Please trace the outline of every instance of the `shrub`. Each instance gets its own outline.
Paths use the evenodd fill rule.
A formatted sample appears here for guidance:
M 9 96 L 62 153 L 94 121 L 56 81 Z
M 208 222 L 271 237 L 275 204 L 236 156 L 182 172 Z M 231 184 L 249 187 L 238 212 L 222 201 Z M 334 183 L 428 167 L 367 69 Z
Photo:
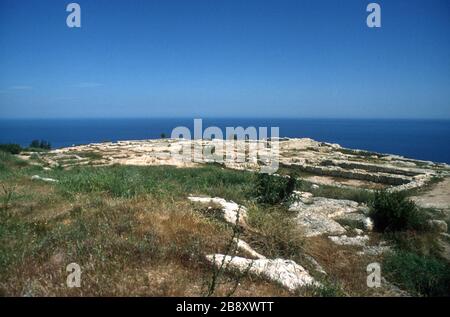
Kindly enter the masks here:
M 376 230 L 381 232 L 392 231 L 421 230 L 425 227 L 426 221 L 426 217 L 415 204 L 415 203 L 407 198 L 404 193 L 396 192 L 379 191 L 375 193 L 372 203 L 371 201 L 371 217 L 373 218 Z
M 20 153 L 22 150 L 21 146 L 17 144 L 0 144 L 0 151 L 6 152 L 12 154 L 20 154 Z
M 425 256 L 421 256 L 412 252 L 399 251 L 394 253 L 388 254 L 384 260 L 383 268 L 392 280 L 410 291 L 419 295 L 432 296 L 450 296 L 450 264 L 444 261 L 433 257 Z
M 30 145 L 29 147 L 31 148 L 38 149 L 42 149 L 49 150 L 51 149 L 51 145 L 50 142 L 44 140 L 38 141 L 40 140 L 33 140 Z
M 33 148 L 39 148 L 40 144 L 39 140 L 33 140 L 30 144 L 30 146 L 28 147 Z
M 256 184 L 255 190 L 258 202 L 262 203 L 271 204 L 277 204 L 286 201 L 290 196 L 294 190 L 296 185 L 296 177 L 288 177 L 276 176 L 262 173 L 257 175 Z

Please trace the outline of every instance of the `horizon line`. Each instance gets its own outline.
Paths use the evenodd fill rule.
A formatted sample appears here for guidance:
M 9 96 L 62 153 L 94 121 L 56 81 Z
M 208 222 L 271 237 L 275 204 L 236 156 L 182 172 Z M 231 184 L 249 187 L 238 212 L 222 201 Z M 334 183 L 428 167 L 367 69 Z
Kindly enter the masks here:
M 184 116 L 175 117 L 171 116 L 139 117 L 98 117 L 92 116 L 94 117 L 14 117 L 0 118 L 0 120 L 121 120 L 119 119 L 128 120 L 166 119 L 164 120 L 171 119 L 189 120 L 200 119 L 204 120 L 213 119 L 240 119 L 263 120 L 435 120 L 445 121 L 450 120 L 450 117 L 314 117 L 269 117 L 271 116 L 263 117 L 256 117 L 244 116 L 240 117 L 234 116 Z

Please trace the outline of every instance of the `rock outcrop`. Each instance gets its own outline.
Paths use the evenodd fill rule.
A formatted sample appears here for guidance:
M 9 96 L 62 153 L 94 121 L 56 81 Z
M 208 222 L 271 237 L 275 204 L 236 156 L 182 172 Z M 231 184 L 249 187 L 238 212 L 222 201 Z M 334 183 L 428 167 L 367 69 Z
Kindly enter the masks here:
M 306 237 L 311 237 L 323 234 L 331 234 L 338 235 L 346 233 L 346 229 L 335 220 L 348 214 L 358 214 L 366 211 L 366 206 L 353 201 L 347 200 L 332 199 L 320 197 L 313 197 L 311 193 L 299 192 L 295 192 L 298 200 L 289 206 L 289 210 L 297 212 L 296 221 L 302 228 Z M 366 218 L 361 214 L 362 221 L 370 222 Z M 367 227 L 370 227 L 369 222 Z
M 52 178 L 48 178 L 42 177 L 38 175 L 33 175 L 31 178 L 31 180 L 37 180 L 46 182 L 55 183 L 59 181 L 57 180 Z
M 77 165 L 110 165 L 114 164 L 133 165 L 170 165 L 180 167 L 194 167 L 206 163 L 216 162 L 228 168 L 257 171 L 276 162 L 279 166 L 306 172 L 305 179 L 324 184 L 332 184 L 338 186 L 353 186 L 371 189 L 388 188 L 393 191 L 407 190 L 424 186 L 434 177 L 444 174 L 448 175 L 450 168 L 447 164 L 438 164 L 431 162 L 409 159 L 398 156 L 343 148 L 338 145 L 322 142 L 318 142 L 308 138 L 296 139 L 282 138 L 284 139 L 250 140 L 198 140 L 170 139 L 127 141 L 96 143 L 69 147 L 39 154 L 40 158 L 49 166 L 56 166 L 71 167 Z
M 207 197 L 199 197 L 189 196 L 188 199 L 193 202 L 196 202 L 206 204 L 215 204 L 221 206 L 223 212 L 223 216 L 226 221 L 232 224 L 238 224 L 242 226 L 247 227 L 247 209 L 243 206 L 239 205 L 232 201 L 226 201 L 225 199 L 216 197 L 215 198 Z
M 242 252 L 250 256 L 250 259 L 234 255 L 213 254 L 205 256 L 207 260 L 217 267 L 229 271 L 237 271 L 242 274 L 251 274 L 278 283 L 292 292 L 303 286 L 320 286 L 320 283 L 316 282 L 303 267 L 291 260 L 277 259 L 268 259 L 263 255 L 254 250 L 248 243 L 238 238 L 234 238 L 233 242 L 235 247 L 233 250 Z M 206 204 L 215 204 L 220 206 L 223 212 L 224 220 L 232 224 L 239 224 L 244 227 L 249 228 L 246 222 L 247 216 L 247 209 L 243 206 L 237 204 L 231 201 L 226 201 L 224 198 L 196 197 L 191 196 L 187 198 L 194 202 Z M 321 269 L 324 274 L 327 273 Z M 319 263 L 315 263 L 320 267 Z
M 254 260 L 236 256 L 228 256 L 220 254 L 206 255 L 207 260 L 217 267 L 223 267 L 227 270 L 231 271 L 236 270 L 241 273 L 248 273 L 278 283 L 289 290 L 293 292 L 302 287 L 309 286 L 315 286 L 319 287 L 320 285 L 303 267 L 291 260 L 277 259 L 260 259 Z
M 365 246 L 366 244 L 369 240 L 369 236 L 366 235 L 362 236 L 348 237 L 345 235 L 341 235 L 343 236 L 329 236 L 329 239 L 335 243 L 336 244 L 340 245 L 361 246 Z

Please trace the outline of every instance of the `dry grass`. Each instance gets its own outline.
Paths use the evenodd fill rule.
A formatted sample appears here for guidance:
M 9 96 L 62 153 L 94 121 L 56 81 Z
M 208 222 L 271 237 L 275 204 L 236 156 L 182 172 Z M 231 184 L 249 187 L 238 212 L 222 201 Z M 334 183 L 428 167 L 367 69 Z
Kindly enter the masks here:
M 383 295 L 384 289 L 376 289 L 367 287 L 367 273 L 366 269 L 368 264 L 381 261 L 381 257 L 365 256 L 360 256 L 355 251 L 355 247 L 338 246 L 332 242 L 326 237 L 315 237 L 308 239 L 305 243 L 305 251 L 317 260 L 327 273 L 330 281 L 338 283 L 345 296 L 378 296 Z
M 186 199 L 188 194 L 217 196 L 243 204 L 248 207 L 251 230 L 243 230 L 241 237 L 257 251 L 271 258 L 291 259 L 304 266 L 320 281 L 334 283 L 325 293 L 333 295 L 364 296 L 383 295 L 382 291 L 368 289 L 366 285 L 366 264 L 383 259 L 358 256 L 354 248 L 334 245 L 325 237 L 306 239 L 292 220 L 293 216 L 281 205 L 270 207 L 256 203 L 248 194 L 253 188 L 253 177 L 247 173 L 227 170 L 212 166 L 195 169 L 177 169 L 169 167 L 87 167 L 64 170 L 45 171 L 36 166 L 30 166 L 7 156 L 7 160 L 1 160 L 0 183 L 15 188 L 8 209 L 8 215 L 2 213 L 0 221 L 0 294 L 7 296 L 199 296 L 205 295 L 212 276 L 212 269 L 205 259 L 205 254 L 224 253 L 233 229 L 212 211 L 206 212 Z M 324 294 L 313 289 L 304 289 L 294 295 L 272 283 L 250 276 L 243 276 L 233 296 L 315 296 Z M 82 270 L 82 287 L 70 289 L 66 285 L 66 265 L 72 262 L 78 263 Z M 328 274 L 327 279 L 317 274 L 305 258 L 305 254 L 311 255 L 322 265 Z M 214 295 L 227 296 L 235 284 L 224 283 L 217 286 Z M 60 179 L 59 183 L 48 183 L 29 180 L 33 174 Z M 378 238 L 375 234 L 371 239 L 376 242 Z M 333 190 L 332 195 L 343 194 Z
M 204 254 L 222 252 L 231 233 L 228 226 L 218 220 L 201 214 L 183 197 L 168 199 L 159 195 L 143 194 L 130 198 L 112 197 L 106 193 L 78 193 L 70 199 L 61 196 L 56 185 L 30 181 L 26 174 L 7 182 L 18 186 L 11 209 L 11 217 L 2 220 L 2 260 L 5 264 L 1 271 L 0 294 L 8 296 L 202 296 L 211 274 L 210 266 L 204 261 Z M 236 296 L 280 296 L 289 294 L 277 286 L 260 280 L 247 277 L 240 281 Z M 82 271 L 82 287 L 71 289 L 66 286 L 66 265 L 72 262 L 80 264 Z M 223 284 L 216 291 L 216 295 L 226 295 L 232 285 Z M 22 236 L 16 240 L 18 234 Z

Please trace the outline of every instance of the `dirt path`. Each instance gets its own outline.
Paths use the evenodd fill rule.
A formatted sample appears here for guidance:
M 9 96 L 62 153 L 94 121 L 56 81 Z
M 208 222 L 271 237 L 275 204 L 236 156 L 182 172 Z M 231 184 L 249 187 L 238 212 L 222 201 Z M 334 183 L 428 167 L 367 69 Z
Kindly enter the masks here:
M 418 205 L 425 208 L 434 208 L 440 210 L 444 212 L 443 219 L 449 223 L 450 217 L 450 177 L 447 177 L 442 181 L 433 185 L 430 189 L 416 196 L 411 197 L 416 203 Z M 442 248 L 441 255 L 450 262 L 450 245 L 449 240 L 441 239 L 440 244 Z
M 433 185 L 431 189 L 420 194 L 416 196 L 410 197 L 420 206 L 426 208 L 434 208 L 447 211 L 450 214 L 450 178 L 446 178 L 440 182 Z

